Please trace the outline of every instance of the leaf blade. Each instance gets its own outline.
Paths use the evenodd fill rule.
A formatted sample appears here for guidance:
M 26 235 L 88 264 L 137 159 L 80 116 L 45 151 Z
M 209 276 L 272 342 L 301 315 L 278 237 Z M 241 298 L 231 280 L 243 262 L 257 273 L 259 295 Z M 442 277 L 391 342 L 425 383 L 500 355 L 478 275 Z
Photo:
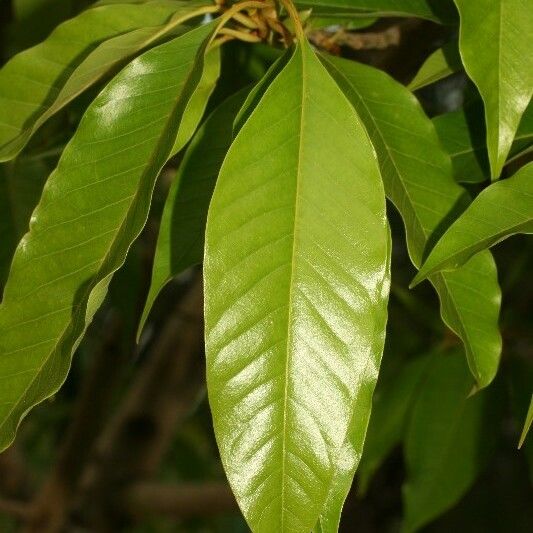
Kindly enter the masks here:
M 374 307 L 383 298 L 378 288 L 386 273 L 387 238 L 384 199 L 370 144 L 351 107 L 306 44 L 302 43 L 269 88 L 238 134 L 222 167 L 208 215 L 204 267 L 206 299 L 206 339 L 208 390 L 218 444 L 225 469 L 243 513 L 254 531 L 305 531 L 314 527 L 327 493 L 334 466 L 331 454 L 341 445 L 348 426 L 354 393 L 345 381 L 355 379 L 354 361 L 364 368 L 373 347 Z M 341 250 L 352 256 L 355 248 L 347 243 L 360 238 L 363 227 L 375 229 L 375 257 L 364 266 L 358 258 L 353 259 L 358 268 L 342 274 Z M 353 319 L 361 350 L 344 361 L 340 325 Z M 326 414 L 309 396 L 309 379 L 315 385 L 313 395 L 331 394 Z M 325 194 L 335 196 L 324 203 L 333 219 L 317 224 L 315 213 Z M 351 308 L 354 298 L 369 310 L 367 318 L 353 318 Z M 375 271 L 376 285 L 367 289 L 358 283 L 364 271 Z M 320 162 L 334 160 L 336 187 L 327 187 L 329 173 Z M 344 218 L 343 211 L 361 214 L 361 226 L 355 228 Z M 346 145 L 363 147 L 360 155 L 350 155 Z M 334 296 L 326 280 L 347 292 Z M 349 242 L 332 235 L 340 229 L 351 237 Z M 324 294 L 322 303 L 313 287 L 317 283 Z M 364 198 L 369 200 L 369 208 L 363 207 Z M 256 139 L 262 139 L 258 153 Z M 338 298 L 348 298 L 343 305 Z M 353 206 L 345 202 L 350 196 Z
M 0 380 L 10 385 L 1 388 L 0 415 L 0 449 L 12 442 L 18 423 L 31 407 L 54 393 L 65 379 L 73 352 L 90 320 L 103 298 L 112 274 L 123 263 L 129 247 L 144 225 L 155 180 L 170 151 L 187 98 L 200 76 L 195 55 L 211 29 L 207 25 L 147 52 L 128 65 L 104 90 L 89 107 L 75 135 L 65 150 L 57 168 L 47 182 L 40 203 L 32 217 L 30 229 L 17 248 L 0 309 Z M 174 69 L 176 84 L 170 88 L 164 70 Z M 99 233 L 95 236 L 90 217 L 97 218 Z
M 533 90 L 533 59 L 530 53 L 528 40 L 524 36 L 528 35 L 533 24 L 533 15 L 529 6 L 522 0 L 481 0 L 477 2 L 466 0 L 455 0 L 460 14 L 460 25 L 459 46 L 466 72 L 476 85 L 484 101 L 487 130 L 487 145 L 492 179 L 497 179 L 501 172 L 521 118 L 530 101 Z
M 413 281 L 412 287 L 437 271 L 458 268 L 476 254 L 517 233 L 533 233 L 533 162 L 522 167 L 514 176 L 493 184 L 483 190 L 453 224 L 448 229 L 439 240 L 421 267 Z

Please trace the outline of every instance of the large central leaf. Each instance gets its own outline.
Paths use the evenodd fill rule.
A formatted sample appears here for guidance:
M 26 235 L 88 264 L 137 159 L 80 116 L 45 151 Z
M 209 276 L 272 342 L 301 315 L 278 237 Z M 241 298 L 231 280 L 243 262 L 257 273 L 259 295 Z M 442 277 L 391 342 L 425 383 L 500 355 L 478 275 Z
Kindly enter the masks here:
M 32 217 L 30 228 L 16 251 L 0 308 L 0 450 L 11 441 L 21 417 L 34 405 L 55 392 L 66 377 L 73 350 L 103 297 L 111 275 L 123 262 L 129 247 L 144 225 L 148 212 L 155 179 L 171 152 L 185 107 L 201 76 L 201 60 L 196 61 L 198 49 L 213 27 L 204 26 L 145 53 L 131 63 L 104 89 L 87 110 L 76 133 L 62 155 L 57 168 L 48 179 L 40 202 Z
M 217 440 L 228 477 L 247 520 L 255 532 L 309 532 L 315 524 L 327 495 L 353 412 L 354 403 L 361 388 L 375 382 L 380 358 L 375 352 L 384 331 L 383 303 L 386 298 L 388 239 L 384 193 L 372 146 L 355 112 L 306 43 L 302 43 L 272 83 L 237 136 L 223 164 L 208 216 L 205 257 L 207 378 Z M 360 414 L 366 426 L 367 412 Z

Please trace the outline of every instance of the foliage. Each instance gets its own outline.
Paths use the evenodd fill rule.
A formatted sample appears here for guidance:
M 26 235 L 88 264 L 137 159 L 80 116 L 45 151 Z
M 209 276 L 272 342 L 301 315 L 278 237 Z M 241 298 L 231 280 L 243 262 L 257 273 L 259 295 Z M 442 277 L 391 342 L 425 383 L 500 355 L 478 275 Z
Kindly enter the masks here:
M 11 445 L 21 421 L 33 407 L 56 394 L 67 377 L 72 360 L 99 308 L 113 301 L 128 316 L 127 337 L 144 339 L 158 318 L 169 283 L 203 262 L 207 387 L 213 427 L 225 472 L 248 526 L 256 532 L 335 532 L 359 463 L 360 493 L 366 492 L 376 471 L 398 444 L 404 445 L 406 477 L 403 489 L 405 532 L 420 529 L 458 502 L 481 474 L 498 445 L 498 423 L 505 399 L 499 374 L 503 341 L 499 325 L 501 291 L 491 247 L 510 236 L 533 232 L 533 165 L 526 161 L 533 145 L 531 100 L 533 67 L 527 35 L 533 32 L 533 13 L 524 0 L 443 1 L 417 0 L 247 0 L 225 3 L 202 0 L 100 0 L 57 26 L 43 42 L 11 57 L 0 71 L 0 202 L 2 207 L 0 269 L 0 450 Z M 420 18 L 447 29 L 449 40 L 427 56 L 407 87 L 383 70 L 310 46 L 312 34 L 331 24 L 360 29 L 391 16 Z M 396 216 L 403 220 L 407 254 L 418 271 L 413 286 L 427 278 L 435 289 L 447 335 L 438 324 L 432 326 L 446 341 L 416 343 L 416 331 L 405 332 L 418 351 L 379 375 L 386 334 L 392 260 L 392 295 L 420 315 L 428 314 L 404 288 L 411 270 L 405 266 L 400 284 L 395 283 L 395 250 L 403 245 Z M 424 92 L 464 70 L 471 80 L 462 106 L 432 118 L 423 107 Z M 131 299 L 142 283 L 134 273 L 139 236 L 159 220 L 149 286 L 140 306 Z M 532 419 L 531 390 L 520 394 L 520 416 L 527 419 L 520 442 L 527 451 L 526 433 Z M 166 170 L 175 166 L 167 197 L 158 196 Z M 45 132 L 75 116 L 55 139 Z M 231 70 L 247 53 L 249 72 Z

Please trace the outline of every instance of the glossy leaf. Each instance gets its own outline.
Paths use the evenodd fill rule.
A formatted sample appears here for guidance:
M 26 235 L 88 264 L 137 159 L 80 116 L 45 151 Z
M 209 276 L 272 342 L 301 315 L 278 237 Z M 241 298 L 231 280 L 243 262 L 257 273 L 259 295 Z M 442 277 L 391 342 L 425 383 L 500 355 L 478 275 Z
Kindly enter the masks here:
M 375 376 L 361 379 L 356 390 L 356 395 L 349 427 L 343 445 L 336 458 L 336 464 L 331 486 L 315 529 L 316 533 L 336 533 L 339 527 L 343 505 L 352 485 L 355 473 L 359 465 L 365 440 L 372 407 L 372 399 L 376 381 Z M 387 297 L 390 286 L 390 265 L 392 245 L 389 231 L 387 275 L 382 287 L 383 300 L 376 328 L 381 334 L 376 334 L 373 350 L 373 364 L 377 371 L 380 366 L 385 340 L 387 313 Z
M 303 42 L 270 86 L 238 134 L 225 159 L 215 189 L 208 216 L 204 262 L 207 366 L 208 391 L 221 457 L 238 502 L 253 532 L 310 531 L 318 519 L 336 470 L 336 457 L 344 441 L 358 393 L 377 379 L 375 343 L 382 335 L 388 248 L 384 195 L 372 147 L 357 116 L 307 43 Z
M 474 255 L 516 233 L 533 233 L 533 162 L 523 167 L 512 177 L 493 184 L 483 190 L 453 224 L 447 230 L 432 250 L 413 281 L 415 285 L 436 271 L 454 269 L 460 267 Z
M 15 56 L 0 71 L 0 161 L 9 160 L 19 153 L 39 126 L 81 93 L 134 54 L 176 28 L 181 23 L 192 16 L 191 11 L 201 6 L 205 6 L 207 2 L 179 3 L 166 2 L 162 0 L 138 5 L 110 5 L 90 9 L 61 25 L 42 43 Z
M 330 16 L 335 15 L 354 16 L 371 14 L 375 16 L 413 16 L 436 21 L 442 21 L 449 22 L 455 19 L 455 10 L 452 3 L 448 0 L 441 0 L 437 3 L 430 0 L 296 0 L 295 3 L 298 7 L 313 9 L 313 14 L 320 15 L 327 13 Z
M 472 382 L 461 354 L 439 356 L 435 359 L 414 406 L 405 444 L 405 455 L 407 479 L 403 488 L 404 508 L 404 532 L 416 531 L 455 504 L 465 493 L 472 484 L 484 466 L 494 446 L 496 421 L 486 418 L 488 391 L 483 391 L 470 397 Z
M 32 217 L 30 229 L 17 247 L 0 311 L 0 450 L 10 443 L 21 418 L 32 406 L 53 394 L 65 379 L 73 350 L 103 298 L 112 273 L 123 263 L 129 247 L 145 223 L 155 180 L 171 150 L 185 105 L 201 74 L 201 54 L 197 60 L 197 52 L 212 26 L 203 26 L 141 55 L 116 76 L 88 108 L 74 136 L 64 151 L 57 168 L 48 179 L 40 202 Z
M 529 103 L 533 90 L 533 56 L 528 38 L 533 26 L 533 11 L 528 0 L 455 0 L 460 14 L 460 51 L 466 72 L 476 85 L 484 101 L 487 130 L 487 143 L 492 179 L 499 177 L 512 143 L 522 115 Z
M 395 446 L 399 445 L 404 435 L 412 405 L 417 396 L 427 374 L 431 367 L 432 360 L 442 354 L 436 354 L 432 356 L 419 357 L 407 362 L 391 380 L 380 387 L 379 382 L 374 398 L 369 426 L 362 458 L 358 471 L 359 493 L 365 493 L 369 483 L 374 474 Z
M 365 124 L 378 156 L 386 193 L 401 214 L 405 224 L 409 254 L 414 265 L 420 266 L 425 251 L 457 208 L 468 202 L 465 192 L 453 179 L 449 158 L 441 148 L 431 122 L 423 112 L 413 94 L 382 72 L 367 66 L 339 58 L 324 56 L 326 63 Z M 437 274 L 430 279 L 440 298 L 442 319 L 463 341 L 471 370 L 480 387 L 486 386 L 496 375 L 501 349 L 501 339 L 498 327 L 498 317 L 501 298 L 495 263 L 489 252 L 483 252 L 462 268 L 454 272 Z
M 481 101 L 475 101 L 462 108 L 436 117 L 432 120 L 438 135 L 445 149 L 451 157 L 453 170 L 456 181 L 466 183 L 475 183 L 482 182 L 490 178 L 489 162 L 486 147 L 486 131 L 481 118 L 483 111 Z M 533 145 L 533 106 L 529 105 L 522 118 L 509 154 L 509 158 L 516 158 Z
M 408 87 L 412 92 L 440 80 L 458 71 L 462 68 L 461 60 L 456 42 L 454 41 L 448 43 L 431 54 L 422 65 Z
M 233 138 L 232 133 L 233 121 L 247 94 L 247 90 L 235 94 L 220 105 L 209 117 L 194 136 L 185 153 L 166 200 L 162 216 L 153 264 L 151 283 L 139 329 L 141 331 L 155 300 L 162 289 L 172 278 L 191 266 L 201 263 L 203 258 L 204 240 L 207 212 L 220 167 Z

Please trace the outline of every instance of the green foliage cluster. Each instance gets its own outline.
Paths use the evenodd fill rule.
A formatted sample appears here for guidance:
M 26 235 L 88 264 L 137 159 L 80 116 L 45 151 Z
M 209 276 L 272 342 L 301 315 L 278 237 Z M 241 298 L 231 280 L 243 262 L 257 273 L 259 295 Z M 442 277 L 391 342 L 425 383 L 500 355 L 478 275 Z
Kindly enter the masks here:
M 66 379 L 72 356 L 149 216 L 155 184 L 167 162 L 177 155 L 181 161 L 162 210 L 151 283 L 138 330 L 139 336 L 164 285 L 190 267 L 203 262 L 208 394 L 218 446 L 225 471 L 248 526 L 255 532 L 334 532 L 338 529 L 342 508 L 358 466 L 361 492 L 394 446 L 403 441 L 406 466 L 404 531 L 416 531 L 453 505 L 468 490 L 488 460 L 497 438 L 486 414 L 500 401 L 494 382 L 500 365 L 502 341 L 498 323 L 501 301 L 497 269 L 489 248 L 512 235 L 533 232 L 533 164 L 526 161 L 533 145 L 533 58 L 529 36 L 533 33 L 533 11 L 526 0 L 306 0 L 244 0 L 226 5 L 204 0 L 101 0 L 59 26 L 41 43 L 12 57 L 0 71 L 1 250 L 0 255 L 0 450 L 11 444 L 21 420 L 35 405 L 55 394 Z M 409 257 L 418 271 L 412 285 L 428 279 L 438 295 L 442 320 L 463 344 L 411 360 L 384 383 L 373 401 L 385 339 L 393 246 L 386 203 L 388 198 L 403 219 Z M 407 88 L 379 69 L 312 48 L 306 32 L 314 28 L 388 16 L 417 17 L 457 28 L 457 37 L 429 56 Z M 221 52 L 232 41 L 273 48 L 267 70 L 256 83 L 224 91 Z M 83 115 L 42 189 L 43 158 L 34 155 L 31 139 L 88 92 Z M 463 69 L 475 86 L 465 106 L 430 119 L 413 93 Z M 530 407 L 522 443 L 533 415 Z

